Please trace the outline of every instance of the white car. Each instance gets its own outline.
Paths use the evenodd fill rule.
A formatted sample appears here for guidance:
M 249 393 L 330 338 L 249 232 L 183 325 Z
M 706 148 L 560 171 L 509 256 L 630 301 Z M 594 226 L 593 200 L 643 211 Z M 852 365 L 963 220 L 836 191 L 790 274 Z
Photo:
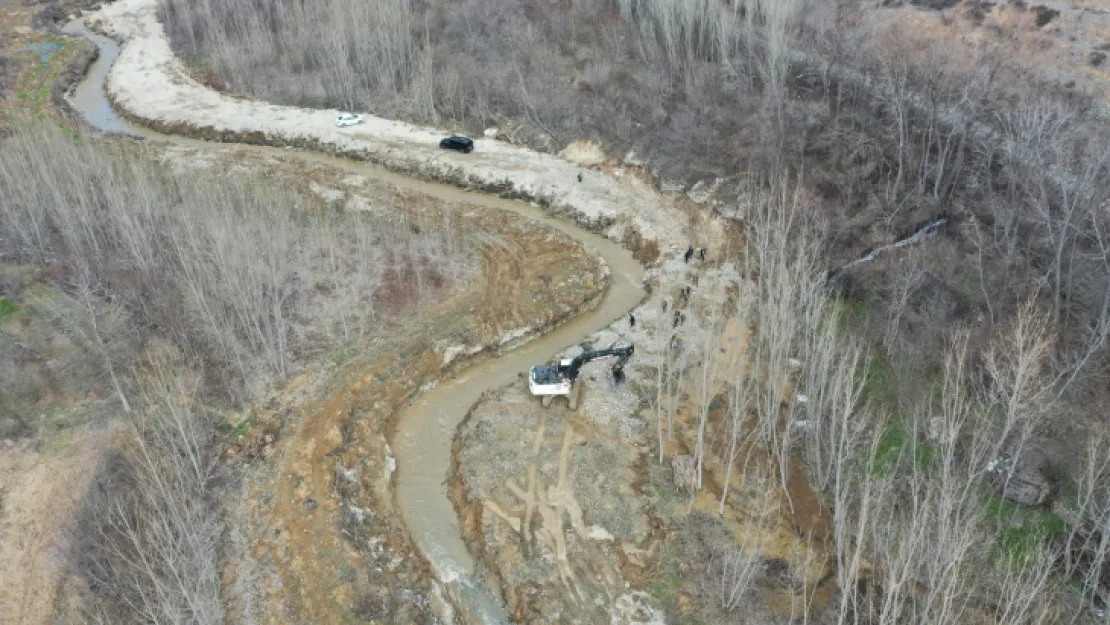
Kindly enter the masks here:
M 362 123 L 363 119 L 361 115 L 348 113 L 340 114 L 336 119 L 336 123 L 337 127 L 344 127 L 356 125 Z

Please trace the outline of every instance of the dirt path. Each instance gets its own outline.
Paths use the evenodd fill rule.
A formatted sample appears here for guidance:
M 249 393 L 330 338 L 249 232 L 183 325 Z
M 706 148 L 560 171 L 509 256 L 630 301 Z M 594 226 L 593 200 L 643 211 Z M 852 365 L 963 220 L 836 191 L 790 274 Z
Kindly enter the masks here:
M 56 542 L 63 539 L 65 521 L 76 507 L 89 482 L 109 434 L 82 432 L 71 439 L 37 452 L 32 444 L 0 441 L 0 624 L 11 625 L 46 623 L 54 612 L 57 587 L 62 567 L 56 556 Z
M 92 68 L 92 77 L 107 73 L 107 99 L 101 91 L 80 86 L 71 99 L 77 109 L 91 113 L 90 121 L 104 120 L 106 129 L 163 139 L 167 137 L 116 120 L 105 103 L 110 99 L 125 117 L 162 131 L 223 140 L 272 145 L 291 144 L 382 163 L 393 170 L 542 203 L 554 214 L 606 233 L 604 239 L 531 207 L 440 185 L 420 183 L 373 166 L 301 152 L 300 156 L 439 197 L 511 211 L 551 227 L 586 245 L 605 260 L 611 271 L 611 288 L 599 308 L 500 358 L 478 365 L 423 395 L 401 414 L 394 442 L 398 462 L 397 501 L 411 535 L 469 621 L 508 622 L 502 605 L 470 581 L 474 564 L 459 533 L 457 517 L 443 485 L 449 471 L 451 444 L 457 425 L 484 391 L 510 384 L 522 372 L 620 318 L 642 298 L 643 269 L 618 242 L 632 235 L 656 241 L 666 255 L 685 247 L 687 218 L 669 201 L 633 175 L 588 172 L 580 184 L 577 179 L 580 167 L 555 157 L 539 154 L 494 141 L 480 141 L 474 154 L 463 156 L 437 149 L 441 132 L 371 117 L 360 127 L 339 130 L 331 123 L 335 111 L 311 111 L 235 99 L 214 92 L 190 79 L 173 54 L 157 21 L 153 0 L 121 0 L 91 17 L 89 21 L 125 43 L 110 71 L 100 63 Z M 502 340 L 507 344 L 531 332 L 526 320 L 498 319 L 497 324 L 507 330 Z M 114 46 L 100 39 L 106 64 Z M 201 141 L 173 138 L 174 142 L 193 146 L 204 145 Z

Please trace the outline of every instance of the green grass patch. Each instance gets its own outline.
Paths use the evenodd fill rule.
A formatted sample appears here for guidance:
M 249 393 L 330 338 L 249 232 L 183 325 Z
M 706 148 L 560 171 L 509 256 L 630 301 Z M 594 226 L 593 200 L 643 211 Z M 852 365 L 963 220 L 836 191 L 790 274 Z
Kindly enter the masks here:
M 655 566 L 655 579 L 647 586 L 646 590 L 659 604 L 663 608 L 672 614 L 677 606 L 677 600 L 685 581 L 680 574 L 678 556 L 675 543 L 668 541 L 663 544 L 659 554 L 659 558 Z
M 335 365 L 340 365 L 348 361 L 358 353 L 358 346 L 354 344 L 349 344 L 332 351 L 328 356 L 328 361 Z
M 26 91 L 21 91 L 17 94 L 17 98 L 21 100 L 26 101 L 30 96 L 28 92 Z
M 872 356 L 863 372 L 863 386 L 861 392 L 862 399 L 870 405 L 891 410 L 896 410 L 898 406 L 898 399 L 893 371 L 887 362 L 877 354 Z
M 935 463 L 940 452 L 937 447 L 926 443 L 913 441 L 913 437 L 901 420 L 892 420 L 888 424 L 879 442 L 872 459 L 871 470 L 874 475 L 885 476 L 896 470 L 899 459 L 911 453 L 913 468 L 919 471 L 925 471 Z M 913 447 L 907 450 L 907 444 Z
M 994 549 L 1000 559 L 1012 566 L 1026 566 L 1043 547 L 1046 540 L 1055 535 L 1062 534 L 1068 531 L 1068 526 L 1062 518 L 1048 510 L 1020 506 L 1014 503 L 992 495 L 987 502 L 989 511 L 1003 527 L 998 536 Z
M 9 298 L 5 297 L 0 297 L 0 320 L 5 320 L 14 315 L 21 310 L 20 305 L 16 303 Z
M 252 412 L 249 416 L 241 421 L 234 427 L 233 432 L 234 436 L 242 436 L 246 434 L 250 428 L 257 420 L 257 413 Z

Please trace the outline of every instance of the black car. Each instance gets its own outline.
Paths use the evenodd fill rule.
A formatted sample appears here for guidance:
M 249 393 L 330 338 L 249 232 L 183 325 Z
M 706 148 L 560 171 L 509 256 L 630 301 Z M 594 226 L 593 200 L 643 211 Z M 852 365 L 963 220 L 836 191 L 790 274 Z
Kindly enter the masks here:
M 459 151 L 465 153 L 470 153 L 474 147 L 473 141 L 469 138 L 462 136 L 451 136 L 440 141 L 439 146 L 444 149 L 449 149 Z

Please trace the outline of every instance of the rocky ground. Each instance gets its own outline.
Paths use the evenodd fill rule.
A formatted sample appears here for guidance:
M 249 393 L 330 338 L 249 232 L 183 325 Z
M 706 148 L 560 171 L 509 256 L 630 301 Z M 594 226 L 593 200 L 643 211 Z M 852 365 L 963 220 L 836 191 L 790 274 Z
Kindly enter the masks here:
M 720 507 L 726 468 L 712 449 L 707 455 L 707 488 L 692 497 L 681 468 L 696 444 L 695 397 L 724 395 L 748 332 L 726 312 L 740 282 L 724 248 L 705 264 L 667 257 L 652 270 L 653 295 L 634 312 L 635 328 L 627 319 L 589 338 L 585 348 L 634 343 L 637 348 L 622 385 L 614 384 L 604 360 L 583 367 L 583 401 L 573 413 L 561 399 L 545 410 L 521 382 L 489 394 L 472 410 L 456 441 L 454 497 L 467 539 L 482 564 L 484 584 L 503 596 L 515 621 L 523 623 L 583 623 L 730 622 L 761 622 L 796 611 L 801 600 L 817 607 L 831 595 L 827 564 L 818 558 L 803 558 L 805 544 L 827 541 L 827 511 L 808 486 L 799 467 L 789 466 L 791 507 L 774 484 L 773 460 L 762 450 L 750 450 L 749 471 L 732 471 L 726 506 Z M 758 555 L 759 579 L 753 590 L 764 599 L 721 610 L 718 573 L 707 564 L 739 545 Z M 664 360 L 687 372 L 676 395 L 676 417 L 671 434 L 663 433 L 663 459 L 659 458 L 656 372 Z M 708 350 L 719 350 L 721 366 L 705 375 L 700 367 Z M 679 289 L 698 283 L 688 304 L 679 296 Z M 676 329 L 672 312 L 677 306 L 685 320 Z

